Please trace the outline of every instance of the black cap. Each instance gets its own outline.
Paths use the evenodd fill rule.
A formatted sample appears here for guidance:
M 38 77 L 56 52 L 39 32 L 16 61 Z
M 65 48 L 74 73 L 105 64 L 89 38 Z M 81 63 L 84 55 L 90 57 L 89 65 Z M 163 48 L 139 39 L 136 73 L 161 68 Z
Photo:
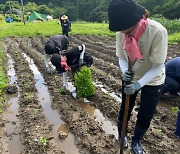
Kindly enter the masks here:
M 145 12 L 145 8 L 138 4 L 137 4 L 132 0 L 111 0 L 111 2 L 109 4 L 108 9 L 109 27 L 110 30 L 113 31 L 120 31 L 125 30 L 135 25 L 143 16 Z

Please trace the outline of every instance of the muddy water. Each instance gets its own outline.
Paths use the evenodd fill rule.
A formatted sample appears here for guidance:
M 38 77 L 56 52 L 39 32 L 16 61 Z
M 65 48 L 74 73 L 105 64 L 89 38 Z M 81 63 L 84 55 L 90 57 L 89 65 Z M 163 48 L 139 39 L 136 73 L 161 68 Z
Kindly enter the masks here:
M 118 139 L 118 135 L 117 128 L 116 124 L 112 124 L 112 122 L 106 119 L 103 115 L 99 109 L 97 109 L 93 106 L 85 102 L 84 103 L 84 99 L 80 99 L 78 102 L 79 106 L 87 112 L 89 116 L 94 117 L 95 117 L 95 120 L 101 124 L 103 130 L 108 134 L 113 134 L 116 138 L 117 139 Z M 69 83 L 68 81 L 68 85 L 67 88 L 69 91 L 73 91 L 74 89 L 75 88 L 70 81 Z M 111 97 L 113 97 L 117 100 L 122 100 L 119 98 L 113 93 L 109 93 Z M 103 88 L 100 89 L 105 93 L 108 93 L 108 91 Z M 97 86 L 101 87 L 102 85 L 103 84 L 99 85 L 98 85 L 94 83 L 95 85 L 96 86 Z M 71 90 L 72 88 L 73 90 Z
M 9 153 L 12 154 L 19 154 L 21 150 L 22 146 L 20 141 L 19 130 L 19 121 L 16 116 L 18 112 L 19 105 L 18 102 L 19 92 L 15 93 L 16 94 L 7 94 L 6 96 L 6 100 L 7 104 L 6 105 L 7 109 L 5 113 L 4 114 L 6 118 L 8 121 L 9 122 L 5 124 L 5 126 L 8 138 L 8 145 Z M 9 83 L 11 84 L 15 84 L 19 91 L 19 88 L 17 84 L 16 83 L 17 77 L 16 79 L 15 71 L 13 66 L 13 62 L 10 56 L 8 54 L 8 70 L 7 74 L 9 77 Z
M 74 143 L 75 138 L 73 134 L 69 132 L 68 127 L 61 127 L 65 125 L 66 125 L 62 119 L 61 118 L 57 110 L 54 109 L 52 105 L 51 107 L 51 99 L 48 90 L 47 86 L 44 85 L 46 84 L 43 77 L 34 63 L 34 62 L 30 57 L 23 53 L 24 58 L 25 57 L 29 64 L 30 68 L 33 72 L 36 83 L 35 85 L 38 92 L 38 97 L 43 109 L 43 112 L 51 124 L 53 124 L 53 130 L 55 133 L 55 140 L 58 145 L 66 152 L 69 154 L 77 154 L 80 152 Z M 67 138 L 64 140 L 60 140 L 58 135 L 58 131 L 60 130 L 68 134 Z M 63 128 L 62 130 L 60 129 Z M 72 148 L 69 148 L 70 147 Z
M 86 103 L 79 101 L 79 104 L 81 108 L 85 110 L 88 114 L 90 116 L 96 117 L 95 118 L 95 120 L 100 123 L 101 123 L 102 127 L 103 130 L 108 134 L 113 134 L 116 138 L 117 140 L 118 136 L 117 128 L 116 124 L 114 124 L 110 121 L 106 119 L 100 111 L 100 110 L 97 109 L 93 106 L 87 103 Z M 113 93 L 109 93 L 110 95 L 111 96 L 117 100 L 118 101 L 122 101 L 120 100 L 122 99 L 117 96 L 112 92 Z M 102 88 L 100 89 L 106 93 L 107 91 L 104 89 Z M 69 83 L 69 87 L 73 86 L 71 85 L 73 84 L 69 82 L 68 85 Z M 78 116 L 78 112 L 77 115 L 74 116 Z M 40 85 L 42 85 L 41 83 Z

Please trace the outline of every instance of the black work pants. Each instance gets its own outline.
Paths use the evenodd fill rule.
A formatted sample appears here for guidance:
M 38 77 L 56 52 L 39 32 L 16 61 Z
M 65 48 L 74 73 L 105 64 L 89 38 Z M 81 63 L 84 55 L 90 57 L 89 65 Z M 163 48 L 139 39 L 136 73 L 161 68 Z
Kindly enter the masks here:
M 149 86 L 147 85 L 141 88 L 140 105 L 140 106 L 137 117 L 137 121 L 136 124 L 140 126 L 140 127 L 144 129 L 148 129 L 150 125 L 151 119 L 152 121 L 153 115 L 154 113 L 158 102 L 161 95 L 162 85 L 154 86 Z M 119 115 L 118 120 L 122 122 L 123 120 L 124 113 L 125 107 L 125 98 L 126 96 L 124 92 L 124 86 L 123 85 L 122 91 L 122 102 L 120 107 L 120 111 Z M 131 113 L 134 107 L 136 98 L 138 92 L 137 92 L 132 95 L 130 95 L 129 109 L 128 116 L 128 122 L 130 119 Z M 124 85 L 123 83 L 121 84 Z
M 63 35 L 67 36 L 68 37 L 69 37 L 68 32 L 68 30 L 66 29 L 61 30 L 63 31 Z

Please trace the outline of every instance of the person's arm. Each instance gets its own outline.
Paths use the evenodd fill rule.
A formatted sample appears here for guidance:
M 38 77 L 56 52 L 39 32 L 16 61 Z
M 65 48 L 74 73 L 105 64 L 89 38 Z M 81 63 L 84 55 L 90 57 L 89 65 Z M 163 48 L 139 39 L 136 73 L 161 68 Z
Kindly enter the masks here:
M 82 46 L 78 46 L 79 50 L 81 50 L 82 49 L 82 51 L 80 55 L 80 59 L 84 59 L 85 47 L 85 45 L 83 43 Z M 80 48 L 81 48 L 81 49 L 80 49 Z
M 44 58 L 45 69 L 47 73 L 51 73 L 51 71 L 49 67 L 48 60 L 49 60 L 49 56 L 50 55 L 46 54 L 45 53 Z
M 164 66 L 164 64 L 160 63 L 158 64 L 152 64 L 152 67 L 145 73 L 143 77 L 136 82 L 131 84 L 126 85 L 124 89 L 125 94 L 131 95 L 135 93 L 135 92 L 139 90 L 145 85 L 155 78 L 156 76 L 160 75 L 161 71 Z
M 46 68 L 49 68 L 48 62 L 49 56 L 50 55 L 46 54 L 44 56 L 44 63 Z
M 67 81 L 68 75 L 68 71 L 64 72 L 63 73 L 63 86 L 66 90 Z
M 83 64 L 84 62 L 84 57 L 85 49 L 85 45 L 83 43 L 80 47 L 79 45 L 78 48 L 81 52 L 80 56 L 79 61 L 79 65 Z M 81 51 L 81 50 L 82 50 L 83 51 Z
M 122 74 L 126 71 L 128 70 L 128 63 L 126 59 L 119 58 L 119 64 Z
M 163 63 L 155 64 L 156 63 L 152 64 L 152 67 L 146 72 L 142 78 L 137 81 L 140 85 L 142 87 L 148 83 L 152 80 L 157 76 L 160 75 L 162 68 L 163 70 L 164 64 Z

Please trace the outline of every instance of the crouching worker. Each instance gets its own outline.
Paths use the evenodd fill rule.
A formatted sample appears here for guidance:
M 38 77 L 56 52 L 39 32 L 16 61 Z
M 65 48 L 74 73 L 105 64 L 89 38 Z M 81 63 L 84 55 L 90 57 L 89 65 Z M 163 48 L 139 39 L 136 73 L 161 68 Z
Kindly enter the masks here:
M 166 77 L 164 85 L 162 90 L 162 94 L 168 93 L 168 92 L 173 95 L 178 96 L 180 96 L 180 57 L 175 57 L 177 58 L 172 59 L 166 63 L 165 62 L 166 73 Z
M 85 46 L 83 43 L 81 46 L 75 47 L 68 51 L 64 52 L 63 51 L 61 55 L 57 54 L 54 54 L 51 59 L 51 63 L 55 66 L 58 73 L 63 74 L 63 83 L 62 92 L 66 90 L 67 85 L 68 71 L 71 71 L 73 74 L 78 71 L 81 66 L 85 66 L 90 67 L 92 65 L 93 61 L 93 57 L 86 52 L 85 51 Z M 72 95 L 75 99 L 76 97 L 76 87 L 74 91 L 72 91 Z
M 52 73 L 50 69 L 49 64 L 48 65 L 49 61 L 50 55 L 56 54 L 60 54 L 62 50 L 67 50 L 67 49 L 69 45 L 69 40 L 66 36 L 62 35 L 57 35 L 50 37 L 48 41 L 46 42 L 45 47 L 45 51 L 44 60 L 45 68 L 47 73 Z

